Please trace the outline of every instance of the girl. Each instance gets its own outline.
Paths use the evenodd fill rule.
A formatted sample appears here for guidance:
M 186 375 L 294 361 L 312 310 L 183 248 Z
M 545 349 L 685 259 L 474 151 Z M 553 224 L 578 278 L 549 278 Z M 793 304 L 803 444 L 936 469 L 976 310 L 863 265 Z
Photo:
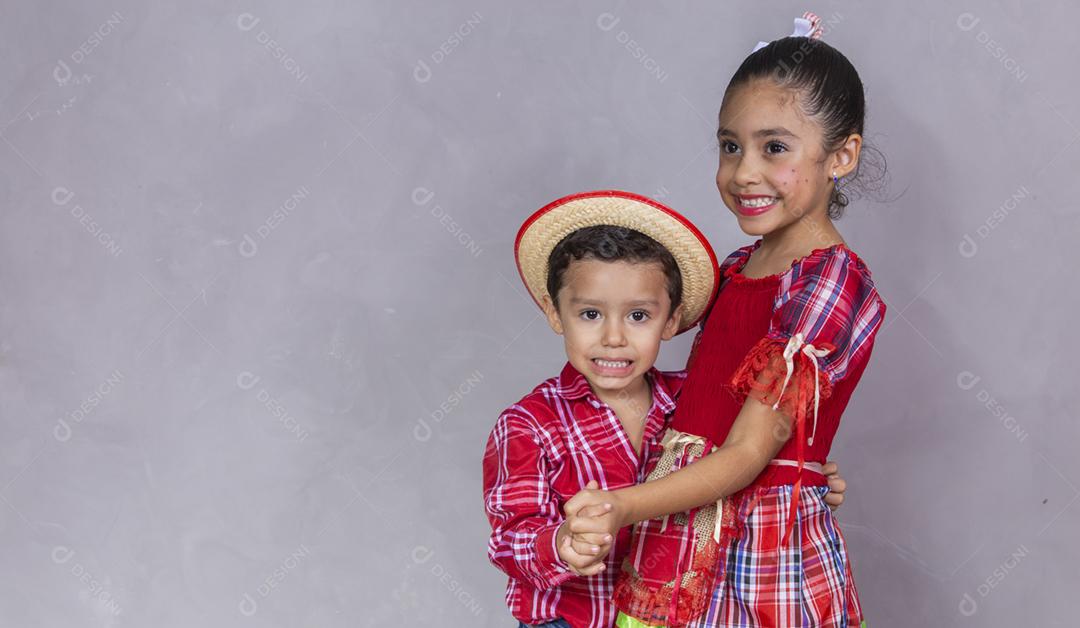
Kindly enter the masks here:
M 858 173 L 864 121 L 864 91 L 856 70 L 841 53 L 821 41 L 815 18 L 808 13 L 810 37 L 787 37 L 755 50 L 737 70 L 726 89 L 719 115 L 717 187 L 742 230 L 758 240 L 733 252 L 721 265 L 722 285 L 712 310 L 694 341 L 692 365 L 671 425 L 664 438 L 665 454 L 646 483 L 614 491 L 583 490 L 565 505 L 571 529 L 584 543 L 636 523 L 629 557 L 624 561 L 614 597 L 621 611 L 617 626 L 860 626 L 862 615 L 844 539 L 823 497 L 829 489 L 821 472 L 844 409 L 867 363 L 886 310 L 865 263 L 847 246 L 834 224 L 848 202 L 842 190 Z

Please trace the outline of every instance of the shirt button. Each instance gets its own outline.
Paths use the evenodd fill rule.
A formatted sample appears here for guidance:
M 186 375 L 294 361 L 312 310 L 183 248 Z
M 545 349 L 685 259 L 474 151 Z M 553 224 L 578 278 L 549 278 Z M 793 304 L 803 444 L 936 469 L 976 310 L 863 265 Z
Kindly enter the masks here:
M 590 398 L 589 402 L 591 406 L 597 409 L 600 407 L 600 403 L 596 400 Z

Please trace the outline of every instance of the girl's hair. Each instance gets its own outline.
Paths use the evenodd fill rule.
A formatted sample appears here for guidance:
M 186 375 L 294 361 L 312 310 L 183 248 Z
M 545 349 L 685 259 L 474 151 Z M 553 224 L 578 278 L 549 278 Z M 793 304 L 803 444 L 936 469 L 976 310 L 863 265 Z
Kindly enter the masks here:
M 670 315 L 681 302 L 683 287 L 681 272 L 675 259 L 668 249 L 652 238 L 636 230 L 612 225 L 596 225 L 578 229 L 564 237 L 553 249 L 548 260 L 547 290 L 554 304 L 558 309 L 558 294 L 563 284 L 564 276 L 573 260 L 594 259 L 608 262 L 623 261 L 635 263 L 659 263 L 665 275 L 667 291 L 671 302 Z
M 855 68 L 842 53 L 821 40 L 804 37 L 786 37 L 775 41 L 751 54 L 745 59 L 732 77 L 725 92 L 725 102 L 730 93 L 754 79 L 767 79 L 798 92 L 803 111 L 821 124 L 823 131 L 823 149 L 827 154 L 840 148 L 849 134 L 864 134 L 865 100 L 863 84 Z M 870 153 L 867 165 L 876 172 L 868 181 L 859 177 L 865 159 L 861 156 L 854 172 L 836 185 L 829 202 L 828 214 L 831 219 L 839 219 L 849 202 L 848 191 L 853 188 L 857 194 L 867 195 L 885 187 L 885 156 L 875 148 L 868 146 L 864 136 L 862 154 Z

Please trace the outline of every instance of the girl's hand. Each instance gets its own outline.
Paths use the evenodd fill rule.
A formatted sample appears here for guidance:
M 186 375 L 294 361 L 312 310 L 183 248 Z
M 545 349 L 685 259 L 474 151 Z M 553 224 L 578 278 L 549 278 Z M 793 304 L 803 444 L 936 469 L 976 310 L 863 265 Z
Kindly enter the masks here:
M 833 511 L 836 511 L 843 502 L 845 497 L 846 483 L 839 474 L 837 462 L 829 461 L 823 467 L 823 471 L 828 481 L 830 491 L 824 498 L 825 501 Z
M 608 534 L 585 533 L 579 534 L 569 532 L 572 550 L 586 556 L 593 556 L 604 559 L 611 550 L 611 539 L 616 538 Z M 578 511 L 578 517 L 596 517 L 605 515 L 608 509 L 603 506 L 589 506 Z
M 626 507 L 616 492 L 599 490 L 597 482 L 591 481 L 564 505 L 564 514 L 570 530 L 576 536 L 589 534 L 614 537 L 622 526 L 622 522 L 626 515 Z

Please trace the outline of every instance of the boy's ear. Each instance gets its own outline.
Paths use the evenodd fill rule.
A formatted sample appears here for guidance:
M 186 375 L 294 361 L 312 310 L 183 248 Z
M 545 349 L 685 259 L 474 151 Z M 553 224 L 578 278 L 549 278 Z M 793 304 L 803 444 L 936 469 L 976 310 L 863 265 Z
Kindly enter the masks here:
M 557 310 L 549 294 L 543 294 L 541 305 L 547 319 L 549 325 L 556 334 L 563 335 L 563 330 L 562 323 Z
M 671 339 L 678 330 L 681 324 L 684 311 L 684 306 L 681 302 L 675 309 L 665 324 L 661 338 L 666 341 Z

